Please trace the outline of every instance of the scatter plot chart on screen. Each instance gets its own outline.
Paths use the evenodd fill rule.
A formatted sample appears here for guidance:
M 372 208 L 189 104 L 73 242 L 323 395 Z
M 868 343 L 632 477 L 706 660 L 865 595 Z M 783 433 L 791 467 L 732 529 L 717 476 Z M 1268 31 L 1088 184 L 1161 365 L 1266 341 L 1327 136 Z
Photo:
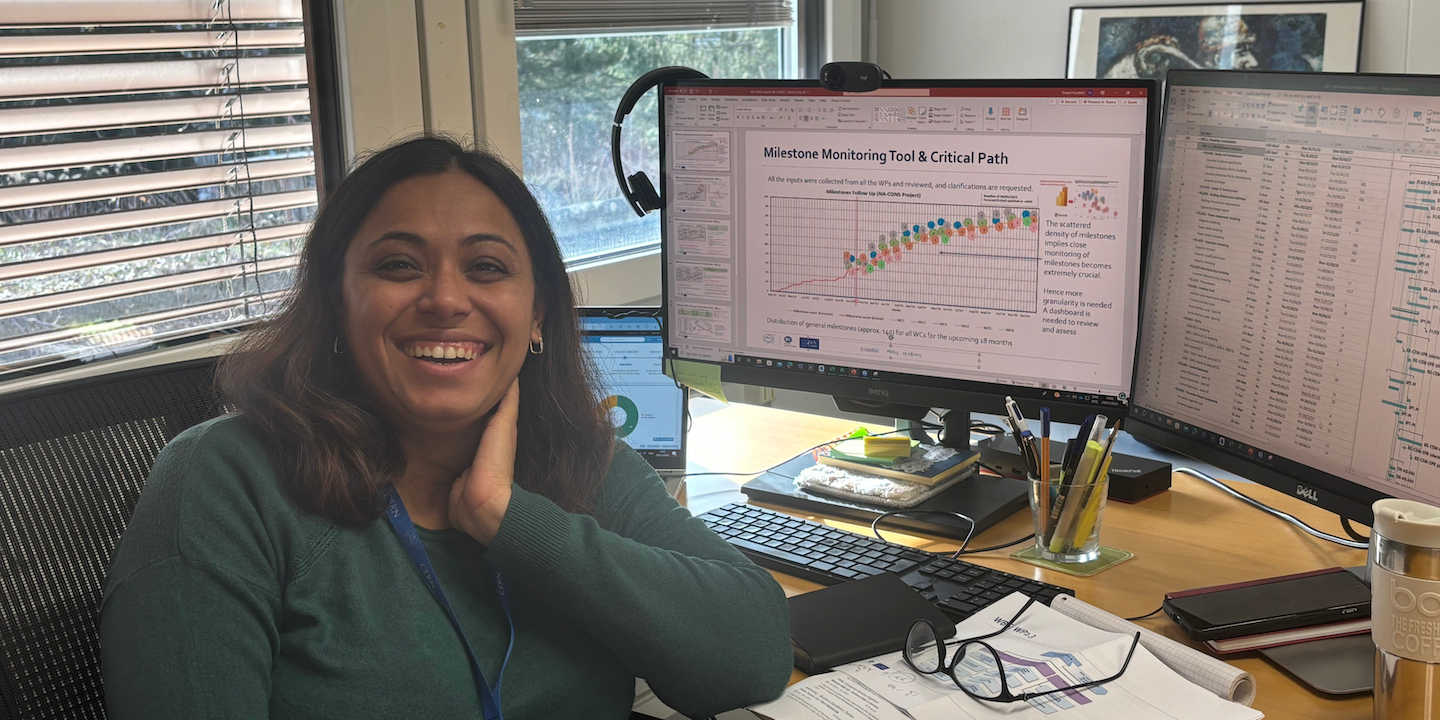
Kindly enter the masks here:
M 674 146 L 672 166 L 677 170 L 697 170 L 730 171 L 730 133 L 722 132 L 690 131 L 675 131 L 672 135 Z
M 1038 310 L 1040 243 L 1038 211 L 1032 206 L 984 206 L 860 200 L 776 197 L 770 198 L 770 291 L 780 293 L 1032 313 Z
M 1061 188 L 1056 198 L 1055 206 L 1079 211 L 1083 216 L 1093 218 L 1119 218 L 1119 208 L 1112 208 L 1102 190 L 1094 188 L 1083 189 L 1072 195 L 1068 186 Z

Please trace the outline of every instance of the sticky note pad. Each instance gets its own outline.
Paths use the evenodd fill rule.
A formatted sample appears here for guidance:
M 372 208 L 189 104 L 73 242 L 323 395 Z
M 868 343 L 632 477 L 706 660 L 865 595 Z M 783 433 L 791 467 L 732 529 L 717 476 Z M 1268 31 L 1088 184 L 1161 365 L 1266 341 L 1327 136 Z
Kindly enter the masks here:
M 911 450 L 911 440 L 907 437 L 882 437 L 868 436 L 863 439 L 864 443 L 864 455 L 869 458 L 893 458 L 910 456 Z
M 708 396 L 724 402 L 728 402 L 723 390 L 720 377 L 720 367 L 714 364 L 680 360 L 666 359 L 664 366 L 664 374 L 674 379 L 681 384 L 694 389 Z

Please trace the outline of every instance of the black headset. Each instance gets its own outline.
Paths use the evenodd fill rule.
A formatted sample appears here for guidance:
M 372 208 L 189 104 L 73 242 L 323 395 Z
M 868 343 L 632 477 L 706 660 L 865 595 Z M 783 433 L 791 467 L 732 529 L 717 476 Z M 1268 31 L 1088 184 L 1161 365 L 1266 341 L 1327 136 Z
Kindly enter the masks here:
M 695 79 L 708 79 L 707 75 L 691 68 L 680 66 L 670 66 L 653 70 L 643 75 L 634 82 L 622 97 L 614 118 L 611 136 L 611 154 L 617 181 L 624 196 L 638 215 L 643 217 L 650 211 L 660 209 L 662 205 L 661 199 L 653 184 L 643 171 L 630 175 L 627 180 L 621 160 L 621 135 L 624 120 L 643 96 L 653 87 L 668 82 Z

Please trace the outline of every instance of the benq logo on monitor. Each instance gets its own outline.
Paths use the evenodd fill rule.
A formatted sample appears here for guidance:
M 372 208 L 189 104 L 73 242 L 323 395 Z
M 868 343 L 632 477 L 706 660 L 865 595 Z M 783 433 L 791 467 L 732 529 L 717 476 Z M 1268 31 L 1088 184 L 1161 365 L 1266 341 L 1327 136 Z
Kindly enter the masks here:
M 1318 492 L 1314 489 L 1301 485 L 1297 485 L 1295 492 L 1297 496 L 1302 497 L 1313 503 L 1318 503 Z
M 888 398 L 890 395 L 888 390 L 876 388 L 870 388 L 867 392 L 871 395 L 882 396 Z

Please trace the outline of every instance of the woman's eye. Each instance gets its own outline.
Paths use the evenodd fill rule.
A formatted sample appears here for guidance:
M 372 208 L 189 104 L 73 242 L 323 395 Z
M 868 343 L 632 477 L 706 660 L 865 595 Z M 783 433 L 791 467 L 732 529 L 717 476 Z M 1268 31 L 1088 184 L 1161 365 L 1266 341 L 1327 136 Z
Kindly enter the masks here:
M 471 271 L 486 274 L 504 273 L 507 272 L 505 268 L 496 262 L 485 260 L 481 260 L 471 264 Z
M 383 272 L 394 272 L 414 270 L 416 266 L 408 260 L 401 258 L 393 258 L 382 261 L 376 268 Z

